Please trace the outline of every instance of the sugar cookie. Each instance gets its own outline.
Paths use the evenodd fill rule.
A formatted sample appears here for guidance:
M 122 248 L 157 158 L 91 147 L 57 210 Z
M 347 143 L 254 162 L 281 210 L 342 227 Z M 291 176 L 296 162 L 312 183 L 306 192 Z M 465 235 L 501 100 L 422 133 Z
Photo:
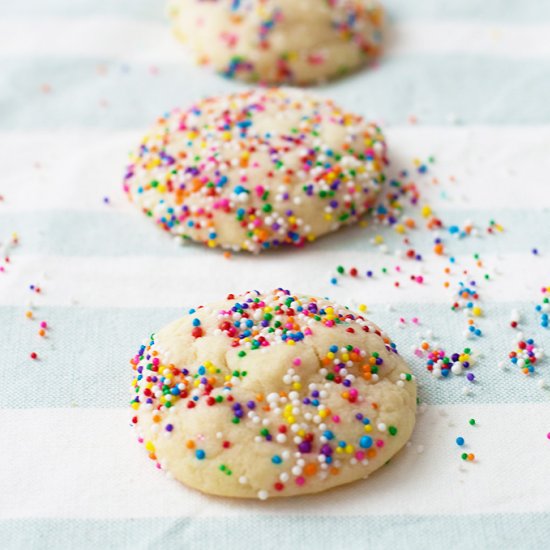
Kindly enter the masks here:
M 346 112 L 329 100 L 298 90 L 284 89 L 250 91 L 202 100 L 184 110 L 177 109 L 159 120 L 132 157 L 124 182 L 124 189 L 132 201 L 158 225 L 182 242 L 190 240 L 202 242 L 209 246 L 256 252 L 284 244 L 300 246 L 340 227 L 354 222 L 371 210 L 384 178 L 383 168 L 387 161 L 384 137 L 378 127 L 359 116 Z
M 380 5 L 373 0 L 174 0 L 170 11 L 176 36 L 188 44 L 200 63 L 211 65 L 215 70 L 228 77 L 267 83 L 306 84 L 330 79 L 352 71 L 376 57 L 380 52 L 383 14 Z
M 131 361 L 134 372 L 133 424 L 150 457 L 177 479 L 189 486 L 210 494 L 261 499 L 314 493 L 364 478 L 387 462 L 409 439 L 415 422 L 416 382 L 391 341 L 379 328 L 361 315 L 324 299 L 298 295 L 279 289 L 269 293 L 250 292 L 240 296 L 229 295 L 225 301 L 191 310 L 186 315 L 150 337 Z

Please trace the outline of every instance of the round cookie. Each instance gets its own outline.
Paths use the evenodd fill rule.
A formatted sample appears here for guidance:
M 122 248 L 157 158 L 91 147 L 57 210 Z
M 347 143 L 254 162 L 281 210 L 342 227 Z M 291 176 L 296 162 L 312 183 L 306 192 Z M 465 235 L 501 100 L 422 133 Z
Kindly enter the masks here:
M 375 58 L 381 52 L 381 29 L 383 18 L 382 8 L 375 0 L 176 0 L 171 3 L 170 11 L 176 36 L 188 44 L 200 64 L 208 64 L 226 77 L 275 84 L 310 84 L 336 77 L 354 70 Z
M 160 119 L 132 156 L 124 181 L 124 189 L 130 199 L 160 227 L 176 236 L 181 243 L 190 240 L 231 249 L 257 252 L 284 244 L 298 246 L 355 221 L 371 210 L 384 179 L 383 168 L 387 162 L 384 138 L 379 128 L 361 117 L 344 111 L 331 101 L 299 90 L 285 89 L 264 89 L 205 99 L 184 110 L 177 109 Z
M 134 371 L 133 423 L 152 460 L 181 482 L 202 492 L 224 496 L 262 499 L 314 493 L 364 478 L 383 465 L 402 448 L 410 436 L 415 422 L 416 381 L 391 341 L 378 327 L 360 315 L 324 299 L 298 295 L 279 289 L 269 293 L 250 292 L 236 297 L 230 294 L 224 301 L 195 309 L 150 337 L 130 362 Z

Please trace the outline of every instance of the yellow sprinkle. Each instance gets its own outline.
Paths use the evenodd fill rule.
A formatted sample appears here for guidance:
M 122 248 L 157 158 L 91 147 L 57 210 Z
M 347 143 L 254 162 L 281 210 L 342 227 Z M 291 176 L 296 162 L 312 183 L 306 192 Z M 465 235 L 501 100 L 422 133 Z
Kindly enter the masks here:
M 422 216 L 425 218 L 429 217 L 432 213 L 432 212 L 431 208 L 427 205 L 426 205 L 422 207 L 421 212 Z
M 401 224 L 397 224 L 395 227 L 395 231 L 400 234 L 404 234 L 406 230 L 404 226 Z
M 366 312 L 368 308 L 367 307 L 365 304 L 360 304 L 359 307 L 359 311 L 364 312 Z

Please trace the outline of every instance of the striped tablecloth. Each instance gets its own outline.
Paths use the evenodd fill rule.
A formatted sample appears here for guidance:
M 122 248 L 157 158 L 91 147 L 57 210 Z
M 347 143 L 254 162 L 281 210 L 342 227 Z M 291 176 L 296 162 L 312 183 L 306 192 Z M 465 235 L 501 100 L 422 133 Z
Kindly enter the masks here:
M 423 548 L 543 548 L 550 539 L 550 396 L 550 359 L 541 361 L 534 376 L 525 376 L 507 358 L 518 330 L 509 327 L 513 309 L 520 314 L 519 330 L 550 353 L 550 330 L 540 326 L 541 287 L 550 285 L 550 2 L 539 0 L 386 1 L 391 23 L 386 54 L 377 68 L 321 88 L 319 92 L 383 124 L 390 146 L 390 176 L 417 183 L 421 199 L 446 226 L 437 232 L 426 229 L 421 209 L 403 205 L 420 226 L 404 235 L 394 228 L 373 225 L 349 229 L 304 248 L 255 257 L 235 255 L 230 259 L 201 247 L 178 247 L 125 202 L 120 183 L 129 151 L 158 114 L 201 97 L 244 88 L 192 65 L 182 48 L 171 38 L 160 0 L 32 0 L 0 4 L 0 241 L 3 245 L 0 263 L 0 548 Z M 128 421 L 130 370 L 128 361 L 143 338 L 192 306 L 238 290 L 279 287 L 328 296 L 353 306 L 365 302 L 373 319 L 387 329 L 413 367 L 421 385 L 418 421 L 410 446 L 370 480 L 315 497 L 263 502 L 235 502 L 202 496 L 186 489 L 156 470 L 136 443 Z M 423 339 L 452 353 L 470 347 L 476 357 L 474 383 L 462 376 L 434 379 L 418 349 Z M 482 315 L 471 317 L 483 335 L 466 340 L 467 316 L 452 309 L 461 282 L 471 289 L 475 280 Z M 337 265 L 360 270 L 358 278 L 337 275 Z M 443 239 L 445 255 L 433 253 L 436 238 Z M 405 257 L 408 248 L 423 256 L 422 263 Z M 475 454 L 475 461 L 461 460 L 463 450 Z M 461 435 L 467 443 L 462 449 L 454 441 Z M 44 321 L 46 337 L 38 336 Z

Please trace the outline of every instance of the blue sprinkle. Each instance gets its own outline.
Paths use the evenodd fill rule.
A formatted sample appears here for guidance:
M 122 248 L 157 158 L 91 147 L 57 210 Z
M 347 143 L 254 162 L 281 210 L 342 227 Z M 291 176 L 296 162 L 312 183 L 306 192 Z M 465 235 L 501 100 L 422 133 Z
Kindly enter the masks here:
M 362 436 L 359 443 L 361 448 L 363 448 L 367 449 L 371 447 L 373 443 L 373 441 L 371 437 L 367 435 L 363 435 L 365 436 Z

